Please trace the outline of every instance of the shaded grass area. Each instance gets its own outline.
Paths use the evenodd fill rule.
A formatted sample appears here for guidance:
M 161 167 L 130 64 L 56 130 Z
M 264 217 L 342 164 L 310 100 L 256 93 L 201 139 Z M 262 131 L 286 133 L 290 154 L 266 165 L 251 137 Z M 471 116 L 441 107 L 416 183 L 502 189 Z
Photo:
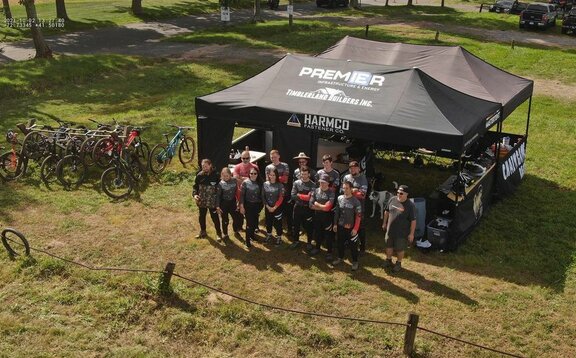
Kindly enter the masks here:
M 576 50 L 564 50 L 535 48 L 526 46 L 516 46 L 513 50 L 509 45 L 491 43 L 460 35 L 442 33 L 439 41 L 435 41 L 435 31 L 399 25 L 395 27 L 370 26 L 369 39 L 378 41 L 412 43 L 414 44 L 462 46 L 475 55 L 496 66 L 518 75 L 536 78 L 555 80 L 569 84 L 576 84 L 576 74 L 572 69 L 572 64 L 576 62 Z M 257 48 L 283 49 L 289 52 L 317 54 L 321 52 L 347 35 L 364 38 L 365 27 L 342 26 L 329 22 L 316 20 L 296 20 L 291 31 L 284 20 L 277 20 L 254 25 L 242 25 L 224 28 L 215 28 L 184 35 L 175 36 L 170 40 L 191 42 L 202 44 L 229 44 Z
M 136 15 L 131 12 L 130 1 L 121 2 L 110 0 L 66 0 L 66 8 L 70 21 L 65 21 L 65 28 L 43 28 L 43 33 L 47 35 L 121 25 L 146 21 L 162 20 L 191 15 L 210 13 L 218 10 L 218 2 L 213 0 L 206 1 L 188 0 L 142 0 L 143 15 Z M 15 41 L 30 38 L 30 30 L 23 28 L 8 28 L 3 18 L 0 24 L 0 41 Z M 36 1 L 36 6 L 39 19 L 46 21 L 56 19 L 56 11 L 54 1 Z M 10 4 L 14 19 L 26 19 L 25 9 L 22 5 Z M 243 3 L 238 1 L 239 6 Z
M 382 269 L 384 249 L 377 219 L 369 222 L 369 252 L 361 258 L 361 271 L 351 274 L 348 263 L 334 270 L 320 257 L 310 258 L 302 251 L 260 244 L 248 253 L 237 238 L 221 245 L 213 239 L 196 241 L 196 209 L 190 196 L 194 173 L 175 162 L 160 178 L 151 178 L 147 188 L 132 200 L 113 203 L 98 191 L 98 173 L 94 171 L 79 191 L 67 192 L 58 187 L 47 189 L 38 178 L 37 166 L 23 181 L 0 185 L 0 227 L 11 225 L 25 232 L 33 245 L 94 265 L 162 269 L 168 261 L 175 262 L 179 273 L 257 300 L 309 311 L 403 322 L 408 311 L 421 313 L 421 326 L 526 356 L 573 356 L 576 330 L 573 307 L 576 302 L 576 248 L 572 210 L 576 202 L 575 154 L 568 149 L 576 146 L 573 103 L 562 103 L 551 97 L 536 97 L 533 102 L 526 179 L 515 195 L 495 205 L 460 250 L 451 254 L 409 252 L 405 273 L 393 277 Z M 201 356 L 401 356 L 403 330 L 391 327 L 316 319 L 266 311 L 217 295 L 174 278 L 174 295 L 163 299 L 157 292 L 157 275 L 117 274 L 87 271 L 35 254 L 36 263 L 26 260 L 11 261 L 0 253 L 0 329 L 3 334 L 0 351 L 22 355 L 71 355 L 150 356 L 187 355 L 192 350 Z M 161 141 L 167 123 L 195 124 L 193 97 L 227 87 L 262 70 L 267 65 L 258 63 L 228 64 L 215 61 L 195 63 L 116 56 L 57 57 L 53 62 L 14 63 L 0 68 L 0 133 L 33 115 L 48 123 L 51 116 L 88 124 L 87 117 L 105 121 L 110 118 L 153 126 L 144 136 L 150 143 Z M 419 332 L 416 351 L 423 357 L 491 356 L 484 352 Z M 382 163 L 386 178 L 403 180 L 424 194 L 448 173 L 440 170 L 431 174 L 402 164 Z M 526 104 L 507 119 L 504 131 L 523 133 Z M 293 40 L 285 45 L 275 33 L 270 44 L 283 48 L 316 48 L 323 44 Z

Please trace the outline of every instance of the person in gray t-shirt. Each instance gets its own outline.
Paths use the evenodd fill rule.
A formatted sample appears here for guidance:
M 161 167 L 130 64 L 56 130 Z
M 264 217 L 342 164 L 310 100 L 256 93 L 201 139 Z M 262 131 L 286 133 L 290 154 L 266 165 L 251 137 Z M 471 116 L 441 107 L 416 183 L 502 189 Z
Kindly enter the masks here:
M 384 219 L 382 227 L 385 233 L 386 249 L 386 267 L 393 267 L 393 272 L 399 272 L 401 269 L 401 264 L 407 244 L 413 243 L 416 225 L 416 209 L 414 203 L 408 199 L 409 190 L 407 185 L 399 185 L 397 192 L 397 196 L 390 198 L 385 208 L 384 215 Z M 397 260 L 394 266 L 392 262 L 392 256 L 394 251 L 396 251 Z

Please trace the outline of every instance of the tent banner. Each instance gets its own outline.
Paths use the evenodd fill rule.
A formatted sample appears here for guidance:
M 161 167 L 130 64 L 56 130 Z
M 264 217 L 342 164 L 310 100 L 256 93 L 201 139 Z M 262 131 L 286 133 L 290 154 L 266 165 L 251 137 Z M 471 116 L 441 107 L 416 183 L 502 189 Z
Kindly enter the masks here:
M 526 145 L 526 140 L 522 139 L 518 144 L 514 146 L 504 159 L 498 164 L 497 179 L 497 189 L 498 193 L 504 196 L 513 193 L 520 184 L 523 178 L 525 173 Z
M 491 204 L 492 192 L 495 171 L 491 170 L 482 177 L 458 204 L 455 211 L 455 216 L 450 228 L 450 245 L 453 250 L 460 244 L 463 239 L 480 220 Z

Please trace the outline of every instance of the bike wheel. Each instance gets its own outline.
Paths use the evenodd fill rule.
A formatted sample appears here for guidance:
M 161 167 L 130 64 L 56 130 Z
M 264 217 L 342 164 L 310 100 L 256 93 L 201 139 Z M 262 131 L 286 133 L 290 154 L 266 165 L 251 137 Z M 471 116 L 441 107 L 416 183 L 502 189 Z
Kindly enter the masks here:
M 19 153 L 10 151 L 5 153 L 0 156 L 0 176 L 3 180 L 7 181 L 11 181 L 16 179 L 22 175 L 25 171 L 26 167 L 25 161 Z
M 93 138 L 89 138 L 85 139 L 80 148 L 80 156 L 83 160 L 87 167 L 92 167 L 95 163 L 92 154 L 97 141 L 97 139 Z
M 57 180 L 56 172 L 56 168 L 59 161 L 58 157 L 55 155 L 50 155 L 44 159 L 40 168 L 40 175 L 43 182 L 48 186 L 53 183 Z
M 58 179 L 63 186 L 70 188 L 75 188 L 79 186 L 83 181 L 85 177 L 86 171 L 86 166 L 82 159 L 77 155 L 69 155 L 60 160 L 57 165 L 56 170 L 56 174 Z
M 182 141 L 180 144 L 179 151 L 179 159 L 181 163 L 185 166 L 193 162 L 195 155 L 195 143 L 193 138 L 186 136 Z
M 2 243 L 5 248 L 10 256 L 13 257 L 24 255 L 29 256 L 30 254 L 30 247 L 28 242 L 23 234 L 14 229 L 10 228 L 5 228 L 0 235 Z M 17 244 L 12 246 L 11 243 Z
M 127 197 L 131 192 L 133 188 L 132 179 L 131 181 L 130 175 L 123 170 L 117 167 L 111 167 L 104 171 L 101 177 L 101 187 L 105 194 L 114 199 L 121 199 Z
M 23 141 L 22 146 L 22 150 L 21 152 L 23 156 L 28 159 L 32 159 L 36 161 L 40 160 L 44 154 L 46 141 L 44 137 L 41 133 L 37 132 L 31 132 L 26 135 Z
M 150 153 L 148 162 L 150 170 L 155 174 L 160 174 L 165 168 L 170 158 L 166 149 L 166 146 L 162 144 L 158 144 L 154 147 Z
M 94 147 L 92 154 L 93 161 L 102 168 L 106 168 L 110 165 L 111 157 L 111 149 L 114 144 L 112 138 L 102 138 L 97 141 Z

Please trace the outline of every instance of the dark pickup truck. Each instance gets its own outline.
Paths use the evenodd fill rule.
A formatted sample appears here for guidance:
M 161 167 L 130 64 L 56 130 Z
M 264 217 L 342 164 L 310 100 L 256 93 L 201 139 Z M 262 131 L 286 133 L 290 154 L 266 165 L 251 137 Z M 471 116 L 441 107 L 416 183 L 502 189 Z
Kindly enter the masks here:
M 563 35 L 564 34 L 571 32 L 572 34 L 576 34 L 576 7 L 573 7 L 565 16 L 562 23 L 562 27 L 561 31 Z
M 499 0 L 492 4 L 489 8 L 489 12 L 503 13 L 512 14 L 520 14 L 524 10 L 525 10 L 528 4 L 526 3 L 519 2 L 516 0 Z
M 558 15 L 556 10 L 556 6 L 552 4 L 538 3 L 530 3 L 527 7 L 520 15 L 519 28 L 531 27 L 544 28 L 551 27 L 556 25 L 556 20 Z

